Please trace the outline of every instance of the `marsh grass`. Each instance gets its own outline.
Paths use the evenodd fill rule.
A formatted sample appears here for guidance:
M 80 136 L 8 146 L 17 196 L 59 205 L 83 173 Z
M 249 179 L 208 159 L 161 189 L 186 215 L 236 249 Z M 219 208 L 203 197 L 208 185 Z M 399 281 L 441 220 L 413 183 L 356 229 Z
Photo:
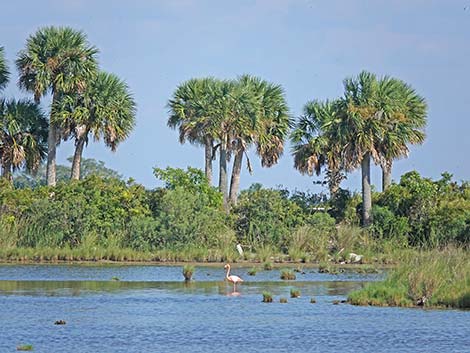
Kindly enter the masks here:
M 270 262 L 265 262 L 263 265 L 264 270 L 268 271 L 273 270 L 273 264 Z
M 319 265 L 318 270 L 319 273 L 325 273 L 337 275 L 340 271 L 338 267 L 328 264 L 330 263 L 325 262 L 321 262 Z
M 132 249 L 126 248 L 79 247 L 73 248 L 63 247 L 65 248 L 41 247 L 36 248 L 0 248 L 0 260 L 10 262 L 48 262 L 81 261 L 134 261 L 138 262 L 143 261 L 150 261 L 154 260 L 153 254 L 149 252 L 140 252 Z
M 263 299 L 262 302 L 269 303 L 273 302 L 273 297 L 271 293 L 269 292 L 263 292 L 262 295 L 263 295 Z
M 182 272 L 185 279 L 185 281 L 191 281 L 195 270 L 195 268 L 193 265 L 189 265 L 187 264 L 183 266 L 183 268 Z
M 101 261 L 134 262 L 148 262 L 152 261 L 167 262 L 228 262 L 236 259 L 236 255 L 232 250 L 197 248 L 169 249 L 161 249 L 154 251 L 140 251 L 111 244 L 107 246 L 93 246 L 91 242 L 73 248 L 67 247 L 37 247 L 33 248 L 23 247 L 0 247 L 0 261 L 11 262 L 46 262 Z
M 280 298 L 280 303 L 287 303 L 288 302 L 287 298 L 283 297 Z
M 282 269 L 280 274 L 280 278 L 283 280 L 295 280 L 296 278 L 296 276 L 293 270 L 289 269 Z
M 29 344 L 25 345 L 20 345 L 16 347 L 16 350 L 19 351 L 33 351 L 33 346 Z
M 256 267 L 254 267 L 248 270 L 248 275 L 253 276 L 255 276 L 258 270 Z
M 274 246 L 267 245 L 263 245 L 265 246 L 260 246 L 256 248 L 256 255 L 258 259 L 262 262 L 267 262 L 272 258 L 273 258 L 276 251 L 273 247 Z
M 295 288 L 291 288 L 290 293 L 291 298 L 299 298 L 301 294 L 300 290 Z
M 372 274 L 381 272 L 374 266 L 372 265 L 365 265 L 363 266 L 362 266 L 355 268 L 355 272 L 361 274 Z
M 410 254 L 394 269 L 390 272 L 385 281 L 367 284 L 363 289 L 350 293 L 348 301 L 357 305 L 402 306 L 408 307 L 416 305 L 423 298 L 427 299 L 423 306 L 434 307 L 446 307 L 470 309 L 470 255 L 468 251 L 454 248 L 448 248 L 443 250 L 424 251 L 419 253 Z

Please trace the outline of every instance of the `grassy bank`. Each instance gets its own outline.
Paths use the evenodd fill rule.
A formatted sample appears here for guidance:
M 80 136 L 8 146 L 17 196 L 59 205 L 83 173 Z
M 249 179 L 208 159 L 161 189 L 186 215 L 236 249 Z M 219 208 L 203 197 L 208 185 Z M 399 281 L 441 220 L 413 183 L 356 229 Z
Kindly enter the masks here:
M 263 265 L 269 264 L 277 266 L 288 263 L 307 265 L 326 265 L 331 269 L 336 269 L 343 266 L 364 268 L 387 267 L 399 261 L 401 257 L 406 256 L 410 250 L 395 251 L 386 255 L 370 253 L 359 264 L 345 264 L 342 257 L 333 257 L 328 261 L 318 261 L 316 256 L 311 255 L 300 257 L 293 257 L 288 254 L 284 254 L 274 249 L 263 248 L 256 252 L 245 251 L 244 255 L 240 256 L 234 249 L 210 249 L 198 247 L 191 247 L 176 249 L 162 249 L 151 251 L 140 251 L 129 248 L 92 246 L 88 247 L 63 248 L 57 247 L 37 247 L 33 248 L 19 247 L 0 247 L 0 262 L 7 263 L 42 263 L 75 262 L 156 262 L 190 262 L 201 263 L 242 262 Z
M 391 271 L 385 281 L 367 284 L 363 289 L 351 293 L 348 298 L 351 303 L 357 305 L 397 306 L 410 307 L 421 305 L 428 307 L 445 307 L 470 309 L 470 255 L 468 251 L 454 248 L 449 248 L 441 251 L 437 250 L 422 252 L 408 253 L 396 268 Z
M 67 248 L 45 247 L 39 247 L 35 248 L 0 248 L 0 262 L 40 263 L 41 262 L 92 262 L 101 261 L 124 262 L 211 262 L 236 261 L 236 254 L 230 251 L 216 250 L 199 248 L 175 249 L 164 249 L 156 251 L 138 251 L 130 248 L 110 247 L 94 247 L 90 248 L 86 247 Z

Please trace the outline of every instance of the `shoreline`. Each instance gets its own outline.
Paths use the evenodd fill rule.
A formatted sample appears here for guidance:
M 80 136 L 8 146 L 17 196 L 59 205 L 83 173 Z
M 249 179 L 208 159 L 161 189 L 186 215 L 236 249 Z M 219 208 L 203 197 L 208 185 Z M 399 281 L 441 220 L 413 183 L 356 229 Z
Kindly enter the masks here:
M 121 261 L 117 260 L 34 260 L 6 260 L 0 259 L 0 266 L 7 265 L 107 265 L 146 266 L 179 266 L 190 265 L 204 267 L 217 267 L 229 263 L 234 267 L 261 267 L 267 262 L 272 264 L 273 269 L 281 269 L 287 267 L 291 267 L 318 268 L 322 266 L 320 262 L 282 261 L 266 261 L 265 262 L 245 260 L 233 261 L 157 261 L 145 260 L 139 261 L 125 260 Z M 377 269 L 391 269 L 397 265 L 391 264 L 346 264 L 328 263 L 328 266 L 340 269 L 360 269 L 373 267 Z

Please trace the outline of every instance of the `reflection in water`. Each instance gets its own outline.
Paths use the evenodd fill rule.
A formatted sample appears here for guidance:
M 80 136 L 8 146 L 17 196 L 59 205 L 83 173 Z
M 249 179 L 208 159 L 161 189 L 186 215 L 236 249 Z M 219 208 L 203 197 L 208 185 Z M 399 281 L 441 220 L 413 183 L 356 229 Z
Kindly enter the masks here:
M 169 281 L 75 281 L 19 281 L 7 280 L 0 282 L 0 295 L 58 296 L 74 296 L 87 295 L 99 292 L 116 293 L 126 291 L 146 290 L 175 291 L 182 294 L 203 294 L 207 295 L 214 294 L 237 296 L 242 293 L 249 294 L 257 294 L 267 290 L 275 295 L 284 295 L 289 292 L 291 288 L 296 288 L 306 295 L 323 295 L 344 296 L 352 290 L 362 287 L 363 282 L 302 282 L 298 281 L 286 282 L 244 282 L 243 286 L 234 291 L 232 286 L 225 281 L 183 281 L 179 282 Z
M 241 293 L 236 291 L 231 291 L 233 292 L 227 292 L 226 295 L 232 297 L 237 297 L 241 295 Z

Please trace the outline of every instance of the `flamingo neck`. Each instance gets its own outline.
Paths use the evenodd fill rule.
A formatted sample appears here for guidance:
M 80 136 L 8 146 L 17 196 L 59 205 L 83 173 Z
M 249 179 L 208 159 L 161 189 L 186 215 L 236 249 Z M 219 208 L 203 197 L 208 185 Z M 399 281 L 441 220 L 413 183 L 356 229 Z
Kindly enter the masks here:
M 230 266 L 227 267 L 226 277 L 228 280 L 230 271 Z

